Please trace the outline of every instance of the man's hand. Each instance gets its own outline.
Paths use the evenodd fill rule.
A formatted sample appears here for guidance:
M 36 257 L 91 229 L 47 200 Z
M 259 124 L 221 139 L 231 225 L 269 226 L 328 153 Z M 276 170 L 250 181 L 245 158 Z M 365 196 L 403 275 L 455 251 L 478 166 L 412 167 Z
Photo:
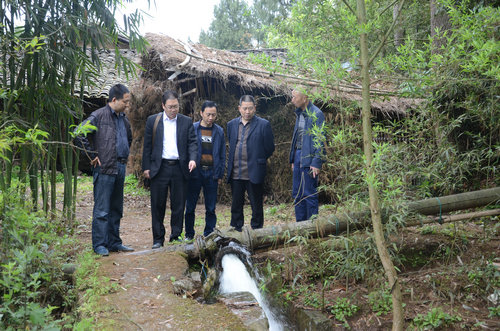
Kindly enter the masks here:
M 291 163 L 291 168 L 293 172 L 294 169 L 294 163 Z
M 101 166 L 101 161 L 100 163 L 99 157 L 95 157 L 90 163 L 92 167 Z
M 311 167 L 313 166 L 310 167 L 311 171 L 312 177 L 315 178 L 319 175 L 320 170 L 319 168 Z
M 191 160 L 188 165 L 189 169 L 189 172 L 192 172 L 196 167 L 196 162 L 193 160 Z
M 144 177 L 150 179 L 150 170 L 145 170 L 143 173 Z

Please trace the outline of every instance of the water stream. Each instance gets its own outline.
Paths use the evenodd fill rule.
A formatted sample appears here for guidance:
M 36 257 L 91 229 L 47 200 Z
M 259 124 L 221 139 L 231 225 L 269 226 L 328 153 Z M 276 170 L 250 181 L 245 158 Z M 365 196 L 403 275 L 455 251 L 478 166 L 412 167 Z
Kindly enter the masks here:
M 264 297 L 261 295 L 256 282 L 249 273 L 244 263 L 234 254 L 227 254 L 223 256 L 221 263 L 223 271 L 220 277 L 220 287 L 219 289 L 221 293 L 250 292 L 253 295 L 263 310 L 268 320 L 269 326 L 269 330 L 274 331 L 284 330 L 284 325 L 276 315 L 270 308 Z

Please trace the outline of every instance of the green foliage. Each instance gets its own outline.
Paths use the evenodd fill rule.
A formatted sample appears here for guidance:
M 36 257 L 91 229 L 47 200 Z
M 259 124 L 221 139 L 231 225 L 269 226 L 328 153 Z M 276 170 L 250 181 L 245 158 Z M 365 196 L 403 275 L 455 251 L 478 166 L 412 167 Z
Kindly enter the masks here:
M 303 300 L 303 304 L 309 307 L 316 309 L 322 309 L 323 307 L 322 302 L 320 296 L 316 293 L 313 292 L 308 295 L 305 296 Z
M 348 318 L 353 316 L 359 309 L 356 305 L 351 303 L 349 299 L 345 298 L 338 298 L 329 309 L 335 318 L 337 320 L 343 323 L 346 328 L 350 328 L 350 327 L 347 321 Z
M 451 188 L 453 192 L 464 186 L 483 181 L 498 183 L 498 176 L 500 128 L 500 118 L 496 97 L 500 90 L 498 60 L 500 49 L 496 31 L 500 15 L 500 10 L 484 2 L 480 4 L 465 0 L 459 1 L 439 0 L 452 23 L 452 28 L 438 34 L 434 39 L 443 39 L 447 42 L 438 50 L 434 49 L 432 39 L 422 47 L 414 40 L 410 39 L 398 49 L 399 53 L 382 61 L 386 71 L 401 71 L 408 75 L 403 88 L 412 94 L 431 99 L 431 104 L 424 106 L 430 110 L 434 122 L 429 122 L 428 128 L 430 133 L 434 132 L 434 140 L 437 148 L 435 155 L 439 157 L 440 163 L 448 168 L 451 177 L 457 177 L 456 186 Z M 413 86 L 408 91 L 407 86 Z
M 76 298 L 71 282 L 66 279 L 62 270 L 62 266 L 67 260 L 67 254 L 73 244 L 67 235 L 60 232 L 60 222 L 49 222 L 39 213 L 31 213 L 23 206 L 19 204 L 19 199 L 14 192 L 9 196 L 4 195 L 4 208 L 1 216 L 0 231 L 2 235 L 2 249 L 0 255 L 0 292 L 2 296 L 2 304 L 0 308 L 0 328 L 10 330 L 21 328 L 26 329 L 32 329 L 43 328 L 49 330 L 57 330 L 59 321 L 57 317 L 63 313 L 70 312 L 75 304 Z
M 485 260 L 481 260 L 476 266 L 472 266 L 472 269 L 467 270 L 467 277 L 470 283 L 478 290 L 481 295 L 487 295 L 494 290 L 500 288 L 500 272 L 491 261 Z
M 301 256 L 303 267 L 302 271 L 303 275 L 310 279 L 321 279 L 325 277 L 330 277 L 334 279 L 351 279 L 362 280 L 367 274 L 376 273 L 380 267 L 380 263 L 374 242 L 371 237 L 365 238 L 355 236 L 351 238 L 343 237 L 333 237 L 329 240 L 325 241 L 309 241 L 301 244 L 305 254 Z
M 288 16 L 292 5 L 296 1 L 292 0 L 254 0 L 251 9 L 252 44 L 258 47 L 267 47 L 267 32 L 270 27 L 279 24 L 279 22 Z
M 458 316 L 451 315 L 445 312 L 439 307 L 436 308 L 432 308 L 432 310 L 426 315 L 419 314 L 414 318 L 413 323 L 419 330 L 431 330 L 450 326 L 454 323 L 463 320 Z
M 385 315 L 392 311 L 392 298 L 390 292 L 390 288 L 385 287 L 373 292 L 368 294 L 368 302 L 373 312 L 378 316 Z
M 106 294 L 117 290 L 117 284 L 110 282 L 109 278 L 98 275 L 97 271 L 100 264 L 97 256 L 90 248 L 86 248 L 82 253 L 78 255 L 77 261 L 78 267 L 75 273 L 76 282 L 75 286 L 81 294 L 77 311 L 79 314 L 80 318 L 79 322 L 75 325 L 75 329 L 79 330 L 80 329 L 87 330 L 85 327 L 91 324 L 96 328 L 97 315 L 104 309 L 100 302 L 101 297 Z
M 232 50 L 253 48 L 254 46 L 261 47 L 266 46 L 266 36 L 268 27 L 278 22 L 287 16 L 293 0 L 254 0 L 250 7 L 245 0 L 222 0 L 214 9 L 214 18 L 210 26 L 207 31 L 202 30 L 199 37 L 200 43 L 219 49 L 228 49 Z
M 119 52 L 118 36 L 127 36 L 131 47 L 141 52 L 145 50 L 146 42 L 138 33 L 137 26 L 142 20 L 140 13 L 124 16 L 125 28 L 121 27 L 114 19 L 115 9 L 130 1 L 105 0 L 72 2 L 55 0 L 50 3 L 18 1 L 2 2 L 0 14 L 0 68 L 2 75 L 0 86 L 1 107 L 0 112 L 0 156 L 0 187 L 3 191 L 12 184 L 12 161 L 17 157 L 21 169 L 19 180 L 23 185 L 29 182 L 34 206 L 39 206 L 37 192 L 41 191 L 40 197 L 44 211 L 56 213 L 55 181 L 58 162 L 62 169 L 64 180 L 63 211 L 68 219 L 74 219 L 74 201 L 77 155 L 71 147 L 72 137 L 70 127 L 83 116 L 83 92 L 90 86 L 97 84 L 102 64 L 98 54 L 100 50 L 114 48 L 116 69 L 127 77 L 135 72 L 138 66 Z M 16 134 L 8 131 L 17 130 Z
M 149 191 L 145 189 L 142 185 L 139 185 L 139 182 L 136 176 L 132 174 L 125 176 L 125 179 L 124 194 L 134 196 L 144 196 L 149 195 Z
M 71 126 L 72 130 L 69 132 L 72 138 L 74 139 L 75 137 L 82 136 L 86 136 L 91 133 L 97 130 L 97 127 L 93 125 L 89 122 L 86 122 L 80 125 L 75 125 Z
M 208 46 L 220 49 L 241 49 L 250 48 L 251 43 L 250 20 L 250 11 L 245 1 L 239 0 L 221 0 L 220 4 L 215 6 L 214 11 L 214 19 L 206 33 L 203 29 L 200 34 L 199 41 Z
M 385 43 L 379 56 L 374 63 L 374 73 L 389 81 L 399 84 L 401 95 L 431 99 L 432 103 L 424 103 L 408 116 L 398 116 L 394 121 L 382 120 L 374 128 L 374 134 L 384 142 L 374 143 L 377 179 L 374 183 L 386 205 L 399 205 L 403 200 L 455 193 L 473 185 L 475 190 L 483 180 L 498 182 L 500 115 L 495 97 L 498 93 L 498 39 L 494 37 L 500 11 L 486 2 L 475 5 L 472 1 L 441 1 L 453 24 L 452 29 L 443 32 L 434 38 L 447 38 L 449 46 L 435 52 L 430 38 L 429 1 L 408 1 L 401 14 L 401 29 L 408 35 L 397 49 L 389 42 Z M 261 56 L 253 60 L 268 66 L 273 73 L 293 70 L 296 75 L 306 73 L 320 82 L 321 87 L 310 97 L 314 99 L 331 100 L 331 88 L 343 87 L 344 82 L 359 79 L 356 65 L 359 54 L 358 48 L 352 45 L 361 29 L 369 34 L 369 48 L 374 50 L 392 21 L 392 1 L 367 1 L 368 26 L 359 27 L 355 16 L 342 1 L 302 0 L 293 5 L 290 17 L 271 29 L 269 40 L 271 46 L 288 48 L 288 62 L 294 64 L 294 68 L 280 66 Z M 339 104 L 334 108 L 335 122 L 327 133 L 327 183 L 334 183 L 323 187 L 335 200 L 360 199 L 366 201 L 362 151 L 360 124 L 356 115 L 360 106 L 342 100 L 341 94 Z M 354 1 L 345 1 L 354 8 Z
M 488 307 L 489 313 L 488 317 L 490 318 L 499 317 L 500 317 L 500 304 L 499 306 L 493 307 Z

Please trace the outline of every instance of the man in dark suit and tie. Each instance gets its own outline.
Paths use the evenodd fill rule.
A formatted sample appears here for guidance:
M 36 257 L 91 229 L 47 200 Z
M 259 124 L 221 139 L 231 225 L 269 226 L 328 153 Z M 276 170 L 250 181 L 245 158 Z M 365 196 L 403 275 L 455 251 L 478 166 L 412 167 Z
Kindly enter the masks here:
M 179 104 L 177 92 L 166 90 L 162 97 L 162 104 L 163 112 L 149 116 L 146 123 L 143 152 L 142 165 L 145 177 L 151 179 L 151 209 L 152 217 L 153 249 L 162 247 L 165 239 L 165 233 L 164 220 L 168 191 L 170 187 L 171 221 L 171 227 L 170 242 L 179 240 L 183 229 L 183 218 L 189 174 L 196 168 L 197 146 L 196 136 L 191 118 L 179 113 Z
M 243 212 L 244 198 L 245 191 L 247 191 L 252 209 L 251 225 L 252 229 L 262 228 L 264 223 L 263 208 L 263 184 L 266 171 L 267 159 L 271 156 L 275 149 L 273 132 L 268 121 L 255 115 L 256 111 L 256 105 L 253 96 L 249 95 L 245 95 L 240 98 L 238 110 L 241 116 L 230 121 L 227 125 L 227 131 L 229 143 L 228 170 L 227 177 L 232 189 L 231 226 L 237 231 L 241 231 L 244 224 L 244 216 Z

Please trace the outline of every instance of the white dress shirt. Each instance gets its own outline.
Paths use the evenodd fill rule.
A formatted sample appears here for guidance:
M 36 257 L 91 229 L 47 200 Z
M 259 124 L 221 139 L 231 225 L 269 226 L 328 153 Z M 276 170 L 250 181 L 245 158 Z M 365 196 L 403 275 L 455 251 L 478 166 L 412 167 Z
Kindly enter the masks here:
M 177 128 L 177 116 L 171 120 L 167 117 L 165 113 L 163 115 L 164 132 L 163 141 L 162 159 L 179 159 L 179 155 L 177 147 L 177 134 L 176 136 Z

